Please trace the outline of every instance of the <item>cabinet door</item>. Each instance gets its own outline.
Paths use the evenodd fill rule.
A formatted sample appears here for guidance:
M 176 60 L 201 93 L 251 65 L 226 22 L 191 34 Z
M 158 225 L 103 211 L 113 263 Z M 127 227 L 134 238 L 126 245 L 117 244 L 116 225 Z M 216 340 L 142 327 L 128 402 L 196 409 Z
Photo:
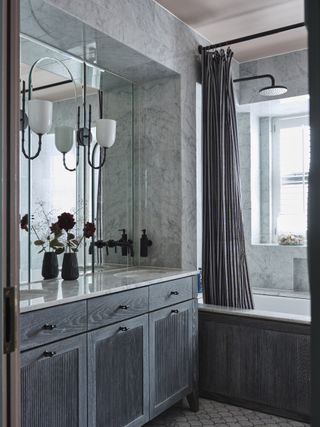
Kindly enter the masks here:
M 88 348 L 88 387 L 89 423 L 90 427 L 105 427 L 140 426 L 147 422 L 149 417 L 149 410 L 148 406 L 149 392 L 148 338 L 148 316 L 145 315 L 113 325 L 89 333 Z
M 159 414 L 192 391 L 192 386 L 192 300 L 184 303 L 179 304 L 151 313 L 149 326 L 150 336 L 150 417 L 152 418 Z
M 87 427 L 87 395 L 86 372 L 87 367 L 86 354 L 86 335 L 77 336 L 22 353 L 21 358 L 21 383 L 22 427 Z

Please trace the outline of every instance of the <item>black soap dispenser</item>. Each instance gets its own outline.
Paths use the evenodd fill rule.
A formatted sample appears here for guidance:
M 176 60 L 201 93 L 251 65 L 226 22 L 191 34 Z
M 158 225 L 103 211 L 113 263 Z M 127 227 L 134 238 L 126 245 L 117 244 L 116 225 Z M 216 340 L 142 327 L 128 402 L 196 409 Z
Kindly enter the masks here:
M 148 255 L 148 247 L 152 246 L 152 241 L 148 239 L 148 237 L 146 233 L 146 229 L 143 229 L 142 231 L 142 235 L 140 241 L 140 257 L 147 257 Z
M 122 234 L 120 239 L 119 240 L 120 243 L 124 244 L 128 241 L 127 238 L 126 229 L 119 229 L 119 231 L 122 231 Z M 123 245 L 122 244 L 121 249 L 122 256 L 127 256 L 128 254 L 128 250 L 127 246 Z

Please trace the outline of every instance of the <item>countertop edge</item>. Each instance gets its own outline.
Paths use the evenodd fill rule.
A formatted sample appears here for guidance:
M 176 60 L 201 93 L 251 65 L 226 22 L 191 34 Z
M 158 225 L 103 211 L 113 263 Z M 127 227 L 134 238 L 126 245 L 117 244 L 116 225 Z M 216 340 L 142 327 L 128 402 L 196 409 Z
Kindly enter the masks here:
M 131 290 L 138 288 L 150 286 L 157 284 L 162 283 L 169 281 L 198 275 L 200 273 L 196 270 L 192 270 L 179 273 L 173 273 L 169 276 L 147 280 L 139 282 L 116 287 L 100 291 L 97 291 L 91 294 L 85 294 L 76 296 L 68 297 L 61 299 L 38 304 L 32 305 L 25 307 L 20 307 L 20 314 L 22 314 L 45 309 L 58 306 L 72 303 L 89 299 Z

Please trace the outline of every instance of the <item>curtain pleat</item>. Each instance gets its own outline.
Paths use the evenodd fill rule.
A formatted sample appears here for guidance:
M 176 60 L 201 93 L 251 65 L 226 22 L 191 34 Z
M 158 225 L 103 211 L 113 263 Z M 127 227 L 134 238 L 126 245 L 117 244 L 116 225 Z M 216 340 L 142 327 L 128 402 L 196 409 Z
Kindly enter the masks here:
M 211 52 L 202 51 L 202 105 L 203 171 L 203 271 L 204 303 L 248 309 L 253 308 L 253 302 L 248 273 L 241 206 L 239 151 L 235 103 L 231 70 L 232 52 L 229 48 L 226 52 L 222 50 Z

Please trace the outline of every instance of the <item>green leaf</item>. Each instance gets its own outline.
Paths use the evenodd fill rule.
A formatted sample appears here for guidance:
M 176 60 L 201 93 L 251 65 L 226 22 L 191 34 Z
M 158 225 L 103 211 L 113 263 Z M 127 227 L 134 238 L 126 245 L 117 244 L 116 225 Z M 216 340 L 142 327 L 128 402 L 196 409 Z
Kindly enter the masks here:
M 59 240 L 55 238 L 56 239 L 51 240 L 50 245 L 51 248 L 57 248 L 64 247 L 64 244 L 59 241 Z
M 34 243 L 36 246 L 40 246 L 45 244 L 46 243 L 42 240 L 38 240 L 34 241 Z
M 56 249 L 55 252 L 57 254 L 62 254 L 64 251 L 64 247 L 60 247 Z
M 75 235 L 71 233 L 68 233 L 67 235 L 67 239 L 70 240 L 74 239 L 75 237 Z

